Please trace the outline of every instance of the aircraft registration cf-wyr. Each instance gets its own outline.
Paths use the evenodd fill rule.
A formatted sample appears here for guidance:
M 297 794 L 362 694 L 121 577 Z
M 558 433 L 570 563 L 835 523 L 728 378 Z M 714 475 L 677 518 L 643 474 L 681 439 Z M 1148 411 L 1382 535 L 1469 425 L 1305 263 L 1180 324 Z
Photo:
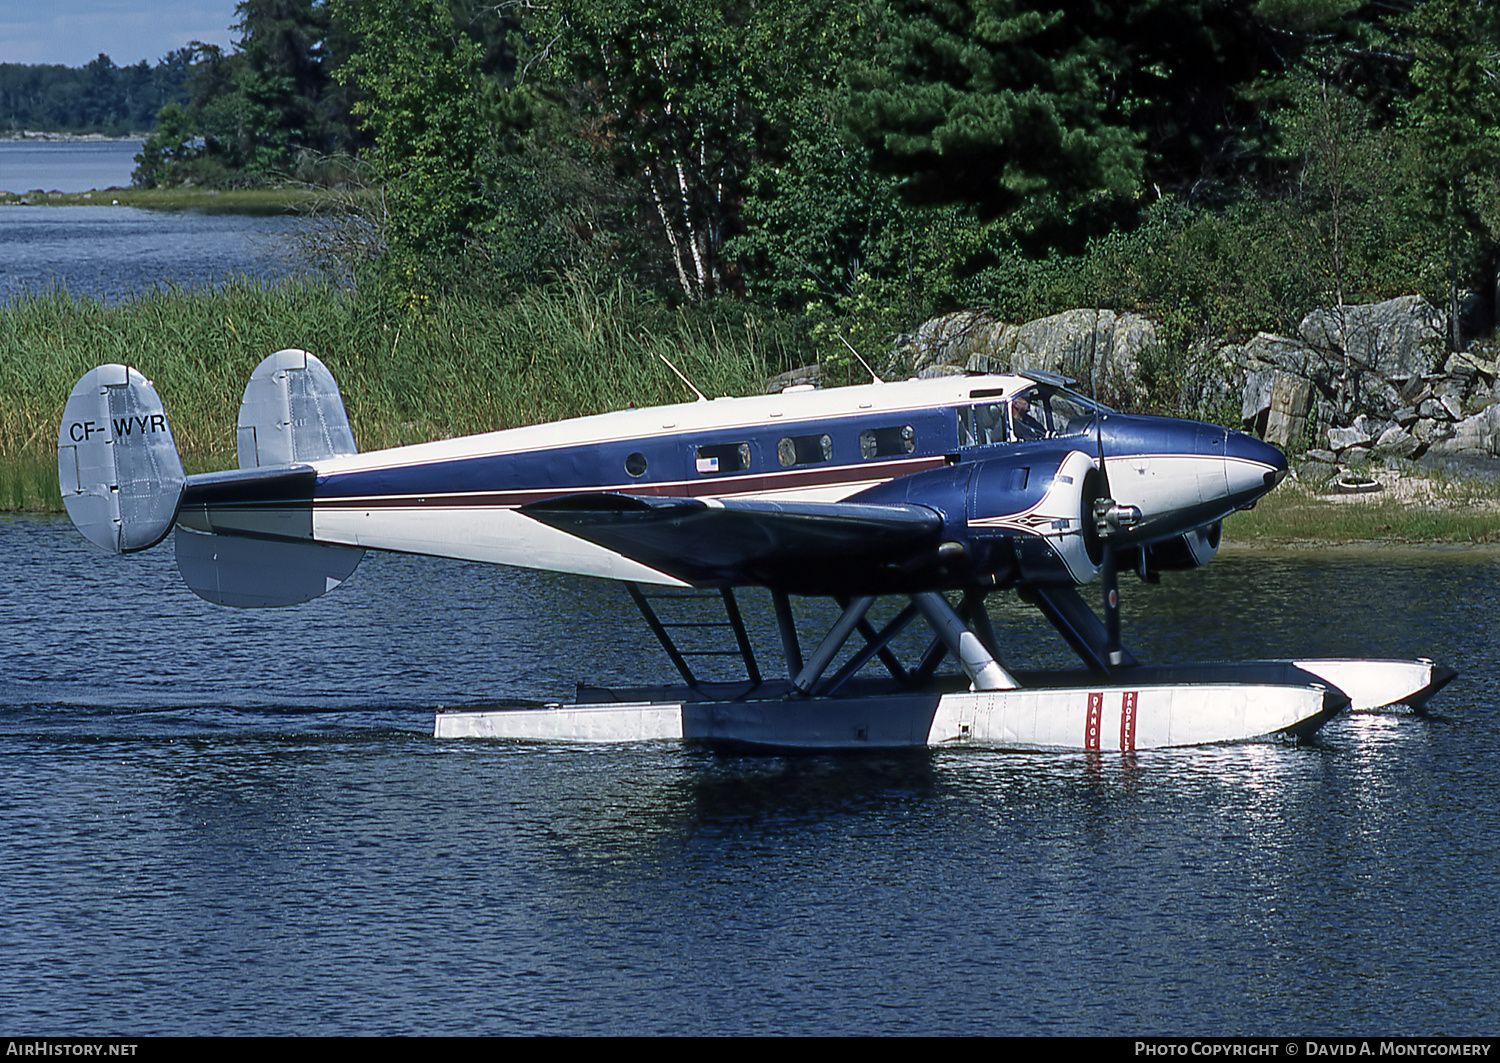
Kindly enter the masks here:
M 809 748 L 954 744 L 1020 749 L 1129 750 L 1313 733 L 1341 708 L 1423 703 L 1455 674 L 1427 660 L 1289 660 L 1153 666 L 1140 663 L 1120 644 L 1117 572 L 1197 568 L 1215 556 L 1222 519 L 1270 491 L 1288 471 L 1282 452 L 1242 433 L 1184 420 L 1120 414 L 1068 389 L 1068 380 L 1041 372 L 912 380 L 637 409 L 358 454 L 334 377 L 314 355 L 291 349 L 269 356 L 252 374 L 239 412 L 238 470 L 185 477 L 159 394 L 138 370 L 114 363 L 87 372 L 69 396 L 59 435 L 59 480 L 68 512 L 85 537 L 121 554 L 151 548 L 173 531 L 178 568 L 190 588 L 208 601 L 239 607 L 287 606 L 311 600 L 346 580 L 368 548 L 548 569 L 624 581 L 684 685 L 631 691 L 580 691 L 580 704 L 438 714 L 438 737 L 480 736 L 595 741 L 675 737 Z M 1006 669 L 984 605 L 986 594 L 1006 588 L 1034 604 L 1084 662 L 1081 671 L 1026 674 Z M 722 601 L 725 629 L 745 667 L 744 681 L 708 683 L 695 674 L 679 628 L 660 616 L 661 586 L 702 590 Z M 770 591 L 785 676 L 764 676 L 734 593 L 748 586 Z M 843 611 L 805 651 L 790 598 L 829 595 Z M 895 649 L 897 636 L 919 619 L 931 629 L 923 651 L 903 663 Z M 906 604 L 877 630 L 869 611 L 878 596 L 899 596 Z M 1098 579 L 1104 587 L 1103 621 L 1077 588 Z M 878 657 L 886 675 L 859 674 Z

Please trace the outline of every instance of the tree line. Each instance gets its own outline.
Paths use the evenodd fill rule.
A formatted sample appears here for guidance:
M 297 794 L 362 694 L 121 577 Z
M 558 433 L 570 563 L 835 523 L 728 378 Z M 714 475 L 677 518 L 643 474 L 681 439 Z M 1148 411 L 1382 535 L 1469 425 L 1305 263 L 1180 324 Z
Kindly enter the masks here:
M 874 347 L 938 309 L 985 304 L 1013 320 L 1082 304 L 1149 310 L 1181 351 L 1203 333 L 1292 328 L 1309 308 L 1419 291 L 1485 325 L 1494 321 L 1493 275 L 1500 256 L 1500 13 L 1498 0 L 570 0 L 244 0 L 235 49 L 194 51 L 185 100 L 166 104 L 136 172 L 140 184 L 255 182 L 293 177 L 369 187 L 343 200 L 361 236 L 339 245 L 361 271 L 405 287 L 413 305 L 455 284 L 512 292 L 576 274 L 621 280 L 690 306 L 727 298 L 796 317 L 831 361 L 847 337 Z
M 119 67 L 104 53 L 83 67 L 0 63 L 0 132 L 38 131 L 119 136 L 145 133 L 156 127 L 159 111 L 171 101 L 187 99 L 184 87 L 195 57 L 189 48 L 174 51 L 153 66 L 143 60 L 133 66 Z

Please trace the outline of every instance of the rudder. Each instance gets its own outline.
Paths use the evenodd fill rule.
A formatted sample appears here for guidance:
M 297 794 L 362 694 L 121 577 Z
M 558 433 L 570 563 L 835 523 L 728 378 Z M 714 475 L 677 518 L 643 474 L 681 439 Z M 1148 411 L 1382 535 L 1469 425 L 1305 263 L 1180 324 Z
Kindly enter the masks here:
M 266 357 L 253 371 L 242 398 L 236 432 L 239 467 L 243 469 L 312 461 L 358 453 L 334 376 L 316 356 L 299 349 L 285 349 Z
M 362 548 L 279 538 L 292 530 L 288 522 L 270 522 L 238 534 L 216 534 L 190 520 L 175 534 L 176 561 L 185 583 L 196 595 L 215 604 L 240 608 L 272 608 L 305 603 L 333 589 L 350 576 L 363 556 Z M 278 476 L 277 469 L 358 453 L 335 378 L 318 357 L 300 349 L 284 349 L 264 358 L 254 369 L 244 391 L 236 424 L 237 453 L 240 470 L 263 470 L 266 476 Z M 301 534 L 312 540 L 311 509 L 301 510 L 308 524 Z M 288 512 L 299 512 L 294 503 Z
M 65 406 L 58 439 L 59 485 L 66 510 L 81 534 L 103 549 L 118 553 L 145 550 L 159 543 L 173 526 L 186 479 L 161 399 L 150 382 L 136 369 L 112 362 L 89 371 L 75 385 Z

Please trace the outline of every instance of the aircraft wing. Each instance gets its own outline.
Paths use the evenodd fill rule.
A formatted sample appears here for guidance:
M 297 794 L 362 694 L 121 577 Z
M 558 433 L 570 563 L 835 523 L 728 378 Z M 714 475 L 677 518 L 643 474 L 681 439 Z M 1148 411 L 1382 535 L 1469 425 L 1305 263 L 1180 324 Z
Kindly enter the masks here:
M 753 499 L 715 499 L 637 496 L 614 493 L 593 493 L 555 498 L 522 506 L 522 514 L 699 587 L 751 583 L 797 590 L 801 593 L 879 582 L 881 572 L 898 573 L 905 566 L 933 557 L 940 543 L 944 521 L 935 510 L 916 504 L 884 504 L 788 502 Z

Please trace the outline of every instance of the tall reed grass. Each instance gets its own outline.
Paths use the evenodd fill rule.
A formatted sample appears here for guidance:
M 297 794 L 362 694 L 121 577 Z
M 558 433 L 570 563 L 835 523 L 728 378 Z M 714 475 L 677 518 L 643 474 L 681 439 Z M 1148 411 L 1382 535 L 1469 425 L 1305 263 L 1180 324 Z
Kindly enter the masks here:
M 621 408 L 688 400 L 692 395 L 659 356 L 668 358 L 709 395 L 753 393 L 767 377 L 811 357 L 797 322 L 731 302 L 705 307 L 673 307 L 619 283 L 600 285 L 575 276 L 504 301 L 457 294 L 412 308 L 396 292 L 343 290 L 317 279 L 276 285 L 237 281 L 211 291 L 155 290 L 114 306 L 53 291 L 0 306 L 0 509 L 59 509 L 54 450 L 62 407 L 76 379 L 96 365 L 115 361 L 133 365 L 157 384 L 189 472 L 235 466 L 234 429 L 240 395 L 252 369 L 265 355 L 288 346 L 306 349 L 322 358 L 338 378 L 358 445 L 365 450 Z

